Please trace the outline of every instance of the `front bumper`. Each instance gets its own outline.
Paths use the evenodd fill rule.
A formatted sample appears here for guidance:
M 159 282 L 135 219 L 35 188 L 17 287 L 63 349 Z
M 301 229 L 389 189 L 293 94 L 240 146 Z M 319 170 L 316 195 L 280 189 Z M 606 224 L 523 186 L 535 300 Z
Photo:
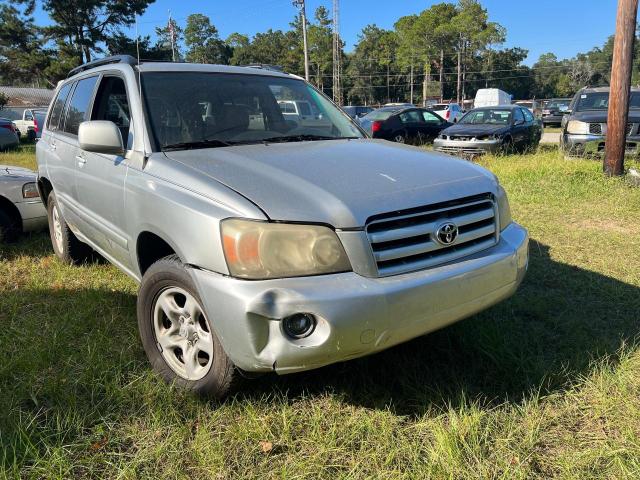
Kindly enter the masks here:
M 542 117 L 542 121 L 543 125 L 560 125 L 562 121 L 563 117 L 563 115 L 543 115 Z
M 38 197 L 37 199 L 15 203 L 15 204 L 19 211 L 22 219 L 22 226 L 24 232 L 34 231 L 43 229 L 48 225 L 46 209 Z
M 383 278 L 368 278 L 352 272 L 332 275 L 259 281 L 240 280 L 193 268 L 192 274 L 213 327 L 227 354 L 236 365 L 246 371 L 287 373 L 311 369 L 373 353 L 438 329 L 476 313 L 512 295 L 522 280 L 528 264 L 528 232 L 514 222 L 501 233 L 500 242 L 491 248 L 449 264 L 425 270 Z M 313 313 L 318 321 L 315 331 L 308 337 L 294 340 L 284 334 L 280 320 L 295 313 Z
M 436 138 L 434 141 L 434 150 L 441 152 L 450 154 L 477 155 L 487 153 L 496 153 L 500 151 L 502 145 L 502 141 L 497 139 L 491 140 L 456 140 Z
M 568 134 L 564 133 L 562 139 L 562 145 L 565 153 L 572 156 L 597 157 L 604 155 L 606 140 L 605 135 L 579 134 Z M 640 135 L 628 135 L 626 138 L 625 155 L 632 156 L 636 156 L 640 155 Z

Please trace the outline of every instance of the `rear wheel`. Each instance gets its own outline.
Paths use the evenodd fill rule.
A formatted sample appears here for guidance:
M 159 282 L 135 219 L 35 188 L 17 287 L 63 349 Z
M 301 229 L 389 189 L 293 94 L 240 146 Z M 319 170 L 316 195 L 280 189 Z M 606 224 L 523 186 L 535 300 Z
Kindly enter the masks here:
M 5 243 L 11 242 L 15 241 L 18 236 L 19 230 L 11 216 L 4 212 L 5 211 L 0 210 L 0 244 Z
M 222 398 L 229 392 L 237 375 L 236 368 L 224 351 L 213 329 L 187 267 L 181 263 L 177 256 L 172 255 L 158 261 L 151 266 L 143 276 L 137 302 L 137 313 L 139 330 L 144 348 L 153 368 L 164 380 L 201 395 Z
M 49 195 L 47 205 L 48 218 L 50 237 L 54 251 L 61 261 L 68 264 L 76 264 L 81 263 L 87 260 L 91 257 L 92 251 L 91 247 L 82 242 L 75 236 L 62 216 L 57 199 L 53 190 Z
M 406 137 L 404 133 L 402 132 L 396 132 L 398 133 L 394 134 L 393 139 L 394 142 L 403 144 L 406 143 Z

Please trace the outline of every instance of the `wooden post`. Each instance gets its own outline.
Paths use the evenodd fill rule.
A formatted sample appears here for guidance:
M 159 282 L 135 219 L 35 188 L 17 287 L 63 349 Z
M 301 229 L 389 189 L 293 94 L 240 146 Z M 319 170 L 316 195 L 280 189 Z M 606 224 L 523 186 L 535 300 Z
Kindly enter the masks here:
M 628 115 L 633 51 L 638 3 L 638 0 L 618 0 L 615 37 L 611 73 L 610 91 L 604 163 L 603 167 L 606 174 L 612 176 L 622 175 L 624 171 L 624 158 L 626 139 L 626 127 Z

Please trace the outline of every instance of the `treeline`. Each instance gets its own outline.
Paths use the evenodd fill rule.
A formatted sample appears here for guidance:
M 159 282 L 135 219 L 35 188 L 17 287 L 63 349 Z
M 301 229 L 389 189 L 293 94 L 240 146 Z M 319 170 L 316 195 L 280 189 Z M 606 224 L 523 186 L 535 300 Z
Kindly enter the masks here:
M 342 51 L 342 85 L 344 102 L 354 104 L 373 104 L 395 101 L 421 102 L 425 98 L 461 99 L 474 97 L 477 88 L 494 87 L 508 91 L 518 98 L 543 98 L 572 95 L 577 89 L 587 84 L 605 84 L 609 81 L 613 39 L 609 39 L 604 46 L 567 60 L 558 60 L 553 53 L 543 54 L 532 67 L 521 64 L 529 53 L 523 48 L 501 48 L 507 35 L 506 28 L 489 20 L 489 13 L 478 0 L 459 0 L 455 3 L 439 3 L 417 14 L 399 18 L 390 31 L 371 24 L 363 28 L 353 49 L 348 52 Z M 155 36 L 129 37 L 122 30 L 134 26 L 136 15 L 142 15 L 152 0 L 14 0 L 0 4 L 0 84 L 54 86 L 72 67 L 106 54 L 139 54 L 142 59 L 242 65 L 257 63 L 279 65 L 287 71 L 301 75 L 304 71 L 301 16 L 294 16 L 287 30 L 270 30 L 250 36 L 236 32 L 223 39 L 208 16 L 201 14 L 190 14 L 183 22 L 173 21 L 155 29 Z M 332 95 L 333 81 L 332 27 L 330 11 L 321 6 L 307 20 L 311 81 L 328 94 Z M 37 1 L 54 23 L 50 26 L 37 26 L 32 17 Z M 634 66 L 634 83 L 640 80 L 640 67 L 637 54 Z

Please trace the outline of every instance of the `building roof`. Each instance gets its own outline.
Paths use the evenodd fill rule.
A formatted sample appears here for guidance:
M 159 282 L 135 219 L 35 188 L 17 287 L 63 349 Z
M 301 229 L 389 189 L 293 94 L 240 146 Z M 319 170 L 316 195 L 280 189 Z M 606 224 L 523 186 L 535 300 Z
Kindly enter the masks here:
M 8 99 L 7 107 L 44 107 L 48 106 L 52 99 L 54 91 L 48 89 L 25 87 L 20 87 L 0 86 L 0 93 L 3 93 Z

